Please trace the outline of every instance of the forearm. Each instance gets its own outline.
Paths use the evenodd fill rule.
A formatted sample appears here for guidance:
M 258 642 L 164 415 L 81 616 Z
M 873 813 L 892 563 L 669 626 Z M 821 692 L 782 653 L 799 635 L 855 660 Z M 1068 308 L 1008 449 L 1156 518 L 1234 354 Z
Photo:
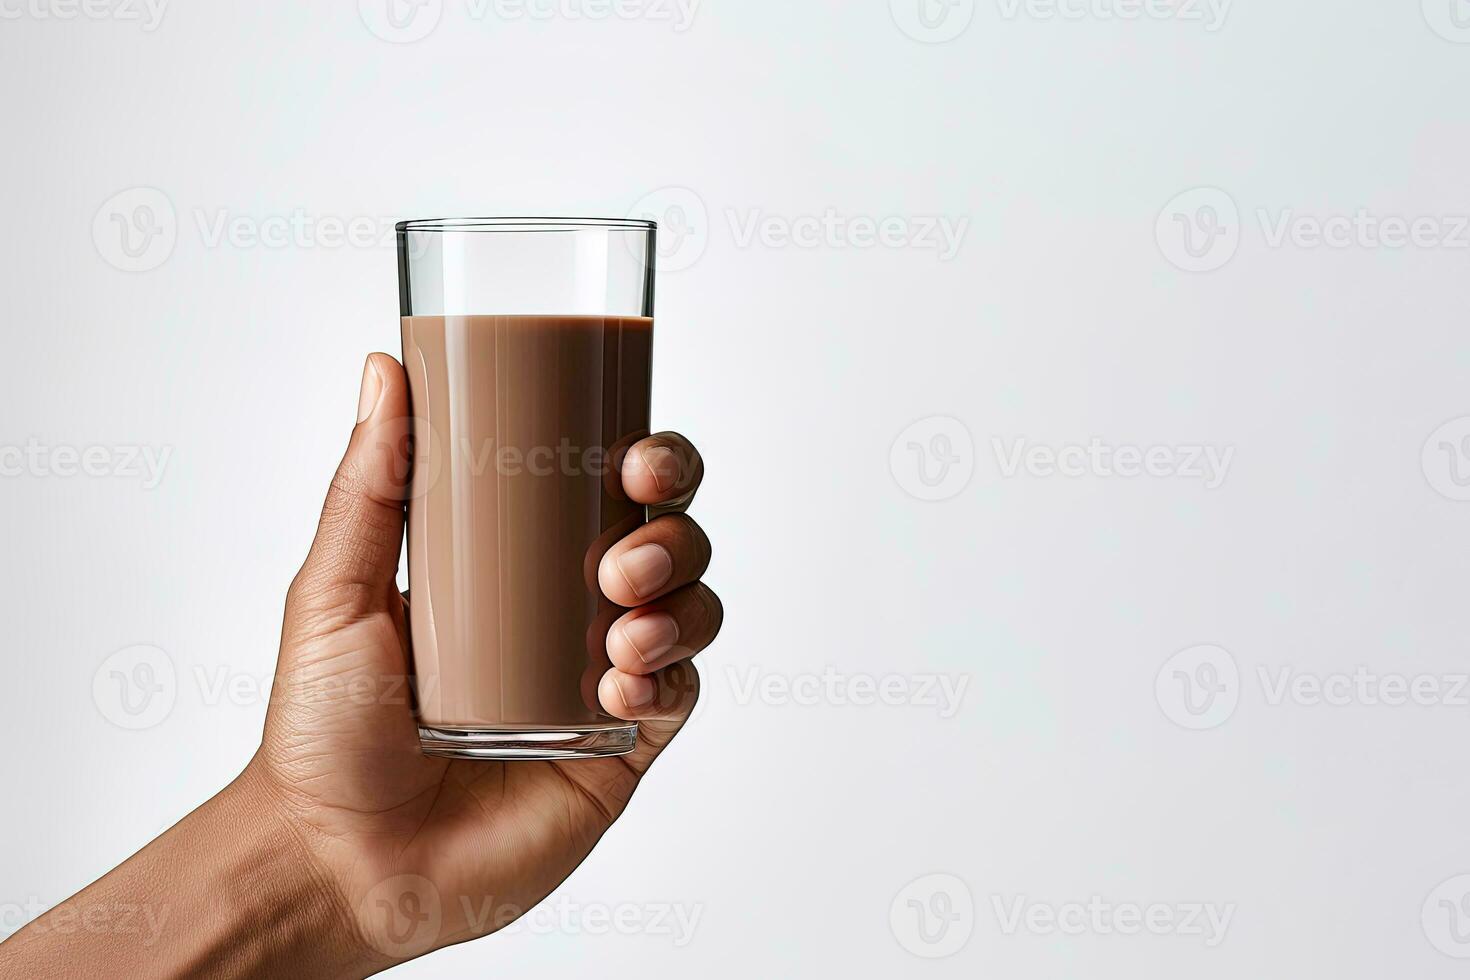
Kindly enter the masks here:
M 261 801 L 248 772 L 112 872 L 25 927 L 0 946 L 0 975 L 36 978 L 151 977 L 362 977 L 374 969 L 364 958 L 334 892 L 319 880 L 302 845 Z

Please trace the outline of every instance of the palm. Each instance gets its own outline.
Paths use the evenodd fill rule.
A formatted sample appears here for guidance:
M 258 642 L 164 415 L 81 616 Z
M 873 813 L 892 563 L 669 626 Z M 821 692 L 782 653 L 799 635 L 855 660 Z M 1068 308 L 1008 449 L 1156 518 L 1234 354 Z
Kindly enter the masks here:
M 331 630 L 300 640 L 287 638 L 283 659 L 294 664 L 268 720 L 263 752 L 291 819 L 316 839 L 353 909 L 386 878 L 410 872 L 430 882 L 444 904 L 446 932 L 474 934 L 489 923 L 467 921 L 482 898 L 494 895 L 498 913 L 522 911 L 538 902 L 582 860 L 626 804 L 638 775 L 624 758 L 581 760 L 572 763 L 451 761 L 423 756 L 403 679 L 407 657 L 402 604 L 395 595 L 377 610 L 363 611 Z M 351 869 L 340 877 L 335 868 Z

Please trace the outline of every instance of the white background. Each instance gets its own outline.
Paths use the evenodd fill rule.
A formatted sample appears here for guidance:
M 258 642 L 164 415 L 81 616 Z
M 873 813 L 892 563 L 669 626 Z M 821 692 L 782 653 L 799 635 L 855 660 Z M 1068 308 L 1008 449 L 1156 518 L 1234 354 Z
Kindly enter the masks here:
M 1004 0 L 932 4 L 926 30 L 915 1 L 701 2 L 687 24 L 637 1 L 608 17 L 431 2 L 395 41 L 379 3 L 170 3 L 153 28 L 104 3 L 70 20 L 63 0 L 0 0 L 2 355 L 0 359 L 4 651 L 0 906 L 5 932 L 99 876 L 234 777 L 257 745 L 285 589 L 308 545 L 324 489 L 351 427 L 363 355 L 398 348 L 392 236 L 347 246 L 307 233 L 273 246 L 213 236 L 220 220 L 248 228 L 462 214 L 626 214 L 640 206 L 688 228 L 659 282 L 654 424 L 687 432 L 706 453 L 709 477 L 694 511 L 717 546 L 709 581 L 726 600 L 725 633 L 702 659 L 707 701 L 595 853 L 556 895 L 580 906 L 676 906 L 700 916 L 692 938 L 531 928 L 430 955 L 401 976 L 1344 977 L 1462 977 L 1470 912 L 1455 912 L 1470 854 L 1464 625 L 1470 530 L 1464 445 L 1470 411 L 1470 232 L 1455 229 L 1470 208 L 1470 30 L 1456 27 L 1453 3 L 1241 2 L 1216 10 L 1074 0 L 1064 16 Z M 1058 910 L 1092 900 L 1232 910 L 1223 939 L 1002 925 L 1016 903 Z M 1220 486 L 1186 473 L 1125 477 L 1090 462 L 1076 476 L 1005 467 L 1016 442 L 1055 449 L 1100 446 L 1231 451 Z M 157 725 L 128 731 L 92 688 L 110 655 L 140 643 L 160 648 L 178 693 Z M 1439 686 L 1432 704 L 1384 705 L 1355 687 L 1338 706 L 1274 690 L 1280 676 L 1324 678 L 1358 669 Z M 1366 223 L 1430 217 L 1440 238 L 1395 249 L 1358 230 L 1333 248 L 1275 228 L 1362 212 Z M 169 451 L 163 477 L 68 475 L 56 448 Z M 143 203 L 165 235 L 131 259 L 118 232 Z M 854 705 L 849 696 L 892 675 L 914 703 Z M 966 230 L 948 259 L 914 232 L 939 217 Z M 933 677 L 967 686 L 952 718 L 918 695 Z M 830 212 L 842 232 L 797 246 L 778 232 Z M 908 901 L 956 916 L 927 944 Z M 1224 701 L 1181 700 L 1207 660 Z M 860 221 L 899 218 L 889 245 L 868 243 Z M 815 699 L 781 696 L 829 672 Z M 27 444 L 52 462 L 13 464 Z

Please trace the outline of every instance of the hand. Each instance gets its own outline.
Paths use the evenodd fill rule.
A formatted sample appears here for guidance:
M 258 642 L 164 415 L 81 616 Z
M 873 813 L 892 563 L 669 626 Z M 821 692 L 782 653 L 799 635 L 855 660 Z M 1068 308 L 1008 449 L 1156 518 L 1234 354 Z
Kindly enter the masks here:
M 613 546 L 598 566 L 600 587 L 614 603 L 629 608 L 608 631 L 608 652 L 613 665 L 597 690 L 604 711 L 639 723 L 638 746 L 627 756 L 559 762 L 448 761 L 422 755 L 407 684 L 406 604 L 395 586 L 403 524 L 403 473 L 391 463 L 408 421 L 407 385 L 399 363 L 385 354 L 373 354 L 365 367 L 358 423 L 328 494 L 314 543 L 288 594 L 276 680 L 262 744 L 243 781 L 298 839 L 314 873 L 375 968 L 498 929 L 541 900 L 579 864 L 626 805 L 638 781 L 686 720 L 698 695 L 698 676 L 686 659 L 711 642 L 720 627 L 723 609 L 712 591 L 700 582 L 711 552 L 704 533 L 683 514 L 660 515 Z M 621 463 L 622 486 L 632 500 L 676 510 L 689 503 L 703 473 L 700 457 L 683 437 L 665 432 L 635 443 Z M 649 542 L 665 548 L 673 569 L 665 584 L 637 596 L 617 568 L 620 556 Z

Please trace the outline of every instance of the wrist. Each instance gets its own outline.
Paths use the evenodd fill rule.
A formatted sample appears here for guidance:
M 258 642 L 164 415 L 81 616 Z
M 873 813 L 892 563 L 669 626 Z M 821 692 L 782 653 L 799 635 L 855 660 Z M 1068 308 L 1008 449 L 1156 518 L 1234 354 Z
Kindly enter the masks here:
M 370 955 L 334 885 L 320 873 L 313 857 L 273 801 L 257 770 L 249 767 L 237 780 L 106 876 L 29 924 L 0 946 L 0 975 L 87 976 L 227 977 L 297 976 L 311 978 L 363 977 L 387 966 Z
M 388 966 L 370 951 L 357 929 L 357 921 L 336 883 L 326 874 L 299 829 L 284 812 L 267 775 L 254 760 L 236 780 L 209 802 L 218 807 L 210 818 L 212 833 L 222 841 L 216 858 L 210 860 L 217 893 L 216 914 L 234 938 L 243 960 L 256 965 L 246 975 L 287 975 L 317 978 L 364 977 Z

